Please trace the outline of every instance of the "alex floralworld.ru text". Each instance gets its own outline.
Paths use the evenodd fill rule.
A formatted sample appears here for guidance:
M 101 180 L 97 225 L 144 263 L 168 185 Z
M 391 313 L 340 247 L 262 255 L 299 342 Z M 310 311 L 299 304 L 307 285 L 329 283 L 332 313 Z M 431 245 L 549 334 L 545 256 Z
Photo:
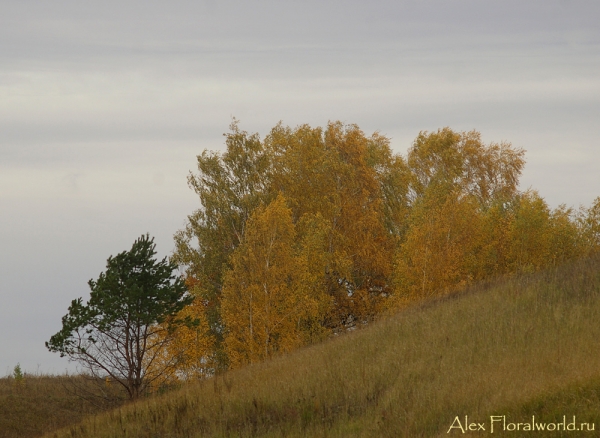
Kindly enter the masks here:
M 502 431 L 504 432 L 519 431 L 530 432 L 541 431 L 595 431 L 595 424 L 586 422 L 577 422 L 576 416 L 572 416 L 571 421 L 568 420 L 566 415 L 563 416 L 562 421 L 556 422 L 539 422 L 533 415 L 530 421 L 524 422 L 516 422 L 508 421 L 505 415 L 495 415 L 489 417 L 489 422 L 470 421 L 467 414 L 464 418 L 456 416 L 446 433 L 486 432 L 491 433 Z

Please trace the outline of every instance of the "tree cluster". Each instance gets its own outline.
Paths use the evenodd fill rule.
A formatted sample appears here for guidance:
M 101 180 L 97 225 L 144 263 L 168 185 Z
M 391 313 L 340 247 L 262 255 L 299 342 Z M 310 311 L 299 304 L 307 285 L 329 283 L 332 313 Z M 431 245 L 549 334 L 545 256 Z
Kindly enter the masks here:
M 200 208 L 188 217 L 187 226 L 175 235 L 176 247 L 173 260 L 185 269 L 186 281 L 196 303 L 186 310 L 202 321 L 200 327 L 184 327 L 177 333 L 195 347 L 181 366 L 186 375 L 203 374 L 255 362 L 370 321 L 385 310 L 428 297 L 444 294 L 474 281 L 511 272 L 534 270 L 600 249 L 600 197 L 591 208 L 575 211 L 564 206 L 552 210 L 535 191 L 519 192 L 518 183 L 524 163 L 524 151 L 505 143 L 484 144 L 478 132 L 456 132 L 446 128 L 431 133 L 421 132 L 405 157 L 392 152 L 387 138 L 377 133 L 367 137 L 357 126 L 333 122 L 325 128 L 304 125 L 293 129 L 279 124 L 264 138 L 242 131 L 234 121 L 226 138 L 226 150 L 222 153 L 204 151 L 198 158 L 198 173 L 189 175 L 189 185 L 199 195 Z

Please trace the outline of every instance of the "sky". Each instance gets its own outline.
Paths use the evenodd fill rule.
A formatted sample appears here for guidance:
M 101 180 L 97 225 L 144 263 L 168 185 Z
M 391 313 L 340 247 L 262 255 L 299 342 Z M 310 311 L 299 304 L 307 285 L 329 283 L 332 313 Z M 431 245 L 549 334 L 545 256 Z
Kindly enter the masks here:
M 26 372 L 57 373 L 76 371 L 75 365 L 46 350 L 43 343 L 61 328 L 61 319 L 73 299 L 90 297 L 87 281 L 103 272 L 108 257 L 130 248 L 135 239 L 146 232 L 154 236 L 160 258 L 174 249 L 173 235 L 200 204 L 187 185 L 187 175 L 196 169 L 196 157 L 204 150 L 223 150 L 225 133 L 234 116 L 242 129 L 265 136 L 275 124 L 325 126 L 330 119 L 356 124 L 367 134 L 377 131 L 390 138 L 393 150 L 404 155 L 420 131 L 433 131 L 446 126 L 458 131 L 479 130 L 485 143 L 505 141 L 527 151 L 520 189 L 536 188 L 551 207 L 590 205 L 600 190 L 600 2 L 581 0 L 488 1 L 484 0 L 296 1 L 285 0 L 127 1 L 44 1 L 2 0 L 0 12 L 0 376 L 10 374 L 18 362 Z

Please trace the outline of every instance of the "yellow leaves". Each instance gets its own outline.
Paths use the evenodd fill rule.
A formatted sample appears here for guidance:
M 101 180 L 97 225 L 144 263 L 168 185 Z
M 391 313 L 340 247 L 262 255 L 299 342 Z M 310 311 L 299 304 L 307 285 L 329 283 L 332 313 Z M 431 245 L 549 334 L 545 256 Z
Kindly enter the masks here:
M 556 210 L 551 210 L 541 196 L 536 191 L 528 191 L 518 198 L 516 205 L 513 224 L 511 224 L 509 240 L 510 242 L 511 270 L 533 270 L 565 261 L 583 255 L 589 247 L 582 232 L 579 228 L 573 210 L 561 204 Z
M 585 251 L 591 253 L 600 251 L 600 197 L 597 197 L 589 208 L 582 207 L 577 218 L 578 229 L 579 228 Z
M 248 221 L 245 239 L 232 255 L 232 269 L 226 272 L 222 297 L 222 318 L 226 327 L 225 348 L 230 361 L 230 365 L 234 367 L 263 360 L 278 352 L 288 351 L 302 344 L 302 336 L 300 332 L 302 319 L 313 316 L 317 310 L 302 281 L 307 278 L 307 267 L 294 252 L 295 228 L 292 222 L 291 210 L 285 205 L 285 198 L 281 194 L 268 207 L 257 209 Z
M 408 164 L 413 176 L 411 187 L 413 200 L 426 195 L 427 191 L 433 190 L 444 196 L 448 191 L 458 189 L 464 194 L 474 196 L 483 207 L 500 198 L 508 199 L 517 193 L 518 180 L 524 163 L 524 150 L 514 149 L 507 143 L 483 145 L 480 134 L 476 131 L 457 133 L 448 128 L 444 128 L 433 133 L 420 133 L 408 153 Z
M 184 309 L 177 317 L 184 318 L 187 316 L 198 320 L 198 325 L 189 327 L 185 326 L 179 327 L 176 332 L 172 334 L 173 340 L 168 346 L 168 350 L 169 356 L 177 361 L 177 368 L 180 375 L 186 378 L 194 377 L 198 378 L 213 374 L 212 371 L 215 366 L 213 354 L 215 345 L 215 341 L 214 336 L 209 329 L 208 320 L 206 313 L 206 304 L 201 299 L 196 298 L 191 305 Z
M 573 210 L 563 204 L 551 212 L 549 220 L 550 222 L 549 230 L 550 235 L 549 254 L 553 264 L 558 264 L 570 259 L 580 256 L 584 253 L 584 243 L 579 235 L 579 231 L 575 219 Z
M 389 288 L 386 278 L 390 275 L 394 238 L 390 230 L 402 227 L 398 223 L 405 215 L 407 189 L 395 184 L 402 180 L 403 160 L 393 158 L 387 138 L 377 134 L 368 139 L 356 125 L 346 126 L 339 122 L 329 123 L 325 130 L 304 125 L 293 130 L 278 125 L 265 140 L 274 160 L 273 185 L 284 194 L 292 211 L 293 221 L 302 229 L 305 223 L 318 219 L 320 223 L 319 239 L 324 239 L 323 253 L 320 257 L 324 265 L 320 267 L 321 288 L 330 298 L 331 305 L 327 317 L 327 326 L 333 328 L 371 319 L 379 307 Z M 308 233 L 304 230 L 297 244 L 302 245 L 301 239 L 307 239 Z M 391 201 L 389 209 L 384 203 L 385 198 Z
M 419 299 L 442 294 L 451 289 L 469 282 L 473 279 L 476 258 L 475 251 L 479 242 L 481 226 L 481 217 L 474 199 L 470 197 L 459 197 L 457 193 L 451 193 L 441 205 L 423 202 L 415 207 L 406 240 L 401 246 L 397 257 L 395 277 L 399 301 Z
M 520 232 L 521 228 L 528 228 L 536 220 L 528 215 L 526 206 L 520 222 L 515 222 L 515 214 L 505 212 L 507 207 L 517 196 L 518 177 L 524 164 L 523 150 L 511 148 L 507 143 L 484 145 L 477 131 L 458 133 L 445 128 L 433 133 L 420 133 L 408 154 L 410 213 L 405 235 L 396 256 L 395 282 L 398 301 L 418 299 L 441 294 L 475 280 L 506 271 L 509 260 L 521 259 L 532 254 L 528 247 L 539 244 L 527 241 L 527 234 Z M 523 240 L 519 245 L 510 245 L 511 235 Z
M 477 265 L 475 279 L 482 279 L 506 273 L 509 268 L 509 261 L 510 235 L 511 225 L 514 220 L 514 213 L 509 203 L 501 200 L 496 200 L 492 205 L 483 212 L 481 227 L 480 247 L 477 256 L 478 261 Z
M 510 244 L 510 270 L 534 270 L 546 264 L 550 256 L 550 236 L 549 232 L 550 220 L 550 211 L 546 203 L 536 191 L 529 191 L 519 197 L 516 206 L 514 219 L 510 226 L 509 238 Z
M 257 135 L 240 131 L 235 122 L 226 138 L 226 153 L 204 153 L 198 157 L 199 174 L 190 176 L 190 184 L 199 196 L 202 207 L 189 218 L 188 228 L 177 234 L 175 260 L 187 267 L 188 286 L 197 299 L 190 311 L 201 319 L 201 329 L 177 332 L 179 357 L 185 370 L 219 369 L 226 357 L 231 367 L 257 361 L 371 320 L 384 309 L 401 303 L 442 294 L 474 281 L 517 270 L 531 270 L 600 249 L 600 197 L 590 209 L 582 209 L 576 217 L 567 207 L 551 210 L 536 192 L 518 192 L 518 180 L 524 164 L 524 151 L 505 143 L 484 144 L 478 132 L 455 132 L 447 127 L 432 133 L 420 132 L 405 158 L 392 152 L 387 138 L 377 133 L 367 137 L 357 126 L 331 122 L 325 128 L 303 125 L 291 129 L 279 123 L 262 142 Z
M 206 316 L 206 305 L 197 297 L 192 303 L 179 312 L 176 316 L 177 319 L 184 320 L 188 318 L 193 321 L 197 321 L 197 324 L 179 325 L 175 330 L 170 330 L 163 324 L 155 327 L 153 339 L 152 360 L 147 365 L 148 370 L 147 375 L 153 377 L 155 369 L 165 369 L 169 372 L 162 372 L 158 378 L 151 378 L 151 388 L 156 389 L 162 386 L 182 379 L 201 378 L 212 375 L 215 367 L 214 356 L 214 349 L 215 345 L 214 338 L 209 329 Z M 195 280 L 189 279 L 185 284 L 192 290 L 199 287 Z
M 400 303 L 442 294 L 475 280 L 510 272 L 525 271 L 529 272 L 582 255 L 586 250 L 572 210 L 562 206 L 552 211 L 536 191 L 529 191 L 506 200 L 500 198 L 487 207 L 481 205 L 475 195 L 461 195 L 459 190 L 455 189 L 440 202 L 440 198 L 435 196 L 422 198 L 413 208 L 406 239 L 401 245 L 396 259 L 395 282 L 397 295 L 396 301 Z

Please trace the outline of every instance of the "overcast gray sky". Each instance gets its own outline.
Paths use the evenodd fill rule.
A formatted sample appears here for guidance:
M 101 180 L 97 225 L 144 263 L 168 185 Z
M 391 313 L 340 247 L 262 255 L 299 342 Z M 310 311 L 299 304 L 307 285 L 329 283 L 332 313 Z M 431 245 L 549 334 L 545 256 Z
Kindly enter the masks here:
M 528 152 L 521 188 L 535 187 L 553 208 L 561 203 L 589 205 L 600 192 L 600 2 L 583 0 L 495 1 L 476 0 L 388 1 L 129 1 L 44 1 L 2 0 L 0 10 L 0 376 L 9 373 L 18 362 L 25 370 L 59 373 L 74 366 L 45 350 L 44 342 L 58 330 L 71 299 L 89 296 L 86 282 L 104 270 L 107 257 L 129 248 L 136 237 L 147 232 L 154 236 L 161 256 L 173 251 L 172 235 L 183 226 L 187 215 L 200 205 L 186 183 L 187 172 L 195 169 L 195 156 L 205 149 L 220 150 L 232 116 L 240 120 L 242 129 L 264 135 L 280 120 L 291 126 L 305 123 L 322 126 L 332 119 L 358 124 L 367 134 L 377 131 L 391 137 L 394 150 L 404 154 L 419 132 L 448 126 L 456 130 L 479 129 L 485 141 L 508 141 Z

